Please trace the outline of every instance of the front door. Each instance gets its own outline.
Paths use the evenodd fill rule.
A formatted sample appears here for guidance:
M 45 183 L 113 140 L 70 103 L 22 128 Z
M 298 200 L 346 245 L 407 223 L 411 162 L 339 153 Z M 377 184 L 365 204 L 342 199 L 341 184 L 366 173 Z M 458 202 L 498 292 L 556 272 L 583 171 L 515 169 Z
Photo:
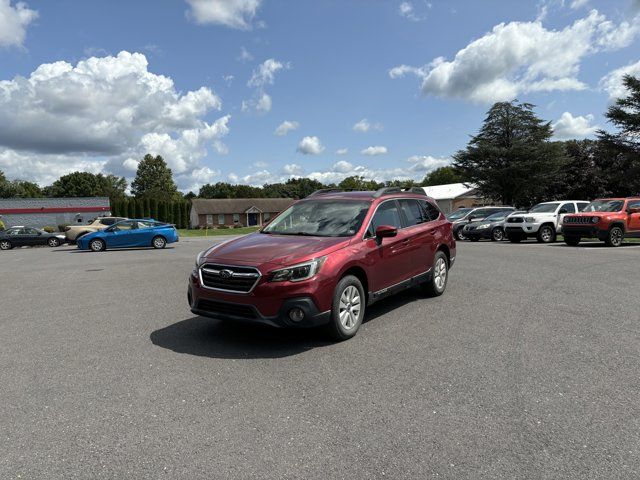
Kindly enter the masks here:
M 640 236 L 640 213 L 630 213 L 628 219 L 628 225 L 627 229 L 630 234 L 634 236 Z M 627 205 L 627 209 L 632 208 L 640 208 L 640 200 L 630 200 Z
M 248 213 L 248 226 L 254 226 L 258 225 L 258 213 Z
M 370 223 L 365 241 L 367 242 L 368 251 L 366 255 L 366 263 L 370 265 L 370 273 L 371 281 L 369 287 L 372 292 L 377 292 L 399 283 L 411 276 L 411 248 L 411 235 L 403 226 L 399 209 L 396 200 L 390 200 L 380 204 Z M 398 231 L 397 236 L 378 240 L 375 236 L 376 228 L 383 225 L 396 227 Z

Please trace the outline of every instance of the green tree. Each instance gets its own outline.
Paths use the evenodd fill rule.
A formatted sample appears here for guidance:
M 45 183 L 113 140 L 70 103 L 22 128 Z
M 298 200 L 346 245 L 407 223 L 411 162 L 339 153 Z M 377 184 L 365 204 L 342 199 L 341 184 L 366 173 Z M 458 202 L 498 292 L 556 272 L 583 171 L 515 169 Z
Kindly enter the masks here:
M 373 180 L 368 180 L 361 176 L 350 176 L 341 181 L 338 185 L 339 188 L 347 190 L 367 191 L 372 190 L 376 190 L 384 186 L 384 184 L 377 182 Z
M 465 182 L 466 180 L 456 168 L 452 166 L 445 166 L 436 169 L 428 173 L 420 183 L 421 186 L 430 186 L 452 184 Z
M 554 190 L 562 172 L 568 161 L 562 144 L 550 141 L 553 132 L 550 123 L 539 119 L 534 113 L 532 104 L 512 102 L 497 102 L 490 109 L 479 133 L 471 139 L 467 147 L 454 155 L 454 167 L 468 181 L 476 185 L 483 196 L 508 204 L 519 206 L 529 205 L 547 198 L 547 191 Z
M 590 199 L 606 195 L 607 176 L 602 167 L 602 150 L 600 142 L 592 140 L 570 140 L 562 143 L 568 158 L 568 162 L 562 172 L 556 185 L 549 190 L 549 198 Z
M 0 179 L 0 198 L 40 198 L 44 196 L 41 188 L 36 183 L 20 180 L 6 181 L 2 182 Z
M 112 199 L 119 198 L 124 198 L 125 191 L 127 186 L 126 179 L 112 175 L 95 174 L 88 172 L 80 172 L 78 171 L 62 176 L 49 187 L 46 192 L 48 196 L 57 197 L 85 197 L 104 196 Z
M 234 198 L 234 194 L 233 187 L 231 184 L 224 182 L 218 182 L 214 184 L 206 184 L 202 186 L 199 190 L 198 197 L 207 199 L 226 198 Z
M 617 99 L 614 105 L 610 106 L 605 116 L 617 129 L 617 133 L 609 133 L 602 130 L 598 131 L 598 138 L 601 144 L 601 162 L 607 178 L 607 184 L 606 188 L 609 194 L 616 195 L 635 195 L 640 194 L 640 78 L 628 75 L 623 77 L 623 83 L 629 93 L 626 97 Z
M 181 198 L 173 178 L 171 170 L 161 156 L 154 156 L 147 154 L 139 164 L 135 178 L 131 185 L 131 190 L 133 195 L 138 198 L 153 198 L 166 201 Z

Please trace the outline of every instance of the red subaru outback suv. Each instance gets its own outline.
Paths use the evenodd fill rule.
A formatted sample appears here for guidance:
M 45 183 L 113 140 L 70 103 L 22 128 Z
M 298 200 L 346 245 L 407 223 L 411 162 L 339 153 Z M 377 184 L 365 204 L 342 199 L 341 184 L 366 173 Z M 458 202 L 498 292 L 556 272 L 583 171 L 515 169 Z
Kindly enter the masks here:
M 415 285 L 421 285 L 428 294 L 438 296 L 445 292 L 449 269 L 454 263 L 456 251 L 451 224 L 422 189 L 385 188 L 374 192 L 347 192 L 336 189 L 321 190 L 293 204 L 259 232 L 218 244 L 199 254 L 189 280 L 188 299 L 192 311 L 199 315 L 234 321 L 249 321 L 282 327 L 286 326 L 309 327 L 326 324 L 337 339 L 347 339 L 355 335 L 364 317 L 365 307 L 384 297 Z
M 562 229 L 565 243 L 573 246 L 578 245 L 582 238 L 597 238 L 605 242 L 608 246 L 617 247 L 623 243 L 624 237 L 640 237 L 640 197 L 630 197 L 628 198 L 611 198 L 594 200 L 579 213 L 574 215 L 565 215 Z

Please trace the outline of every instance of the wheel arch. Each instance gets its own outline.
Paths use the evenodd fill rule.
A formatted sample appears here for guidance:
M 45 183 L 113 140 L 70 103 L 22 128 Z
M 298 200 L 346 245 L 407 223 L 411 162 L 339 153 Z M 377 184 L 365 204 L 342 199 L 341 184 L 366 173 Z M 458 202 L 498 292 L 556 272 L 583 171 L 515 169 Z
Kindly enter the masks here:
M 611 222 L 607 230 L 607 232 L 609 231 L 616 226 L 621 228 L 624 234 L 626 231 L 625 224 L 622 222 L 618 220 L 615 221 Z
M 358 265 L 350 265 L 342 272 L 337 280 L 339 282 L 343 278 L 348 275 L 352 275 L 359 279 L 363 287 L 363 288 L 367 302 L 369 298 L 369 286 L 368 277 L 365 269 Z
M 451 254 L 449 246 L 445 244 L 440 244 L 434 253 L 434 257 L 438 251 L 441 251 L 446 255 L 448 267 L 450 267 L 451 263 Z

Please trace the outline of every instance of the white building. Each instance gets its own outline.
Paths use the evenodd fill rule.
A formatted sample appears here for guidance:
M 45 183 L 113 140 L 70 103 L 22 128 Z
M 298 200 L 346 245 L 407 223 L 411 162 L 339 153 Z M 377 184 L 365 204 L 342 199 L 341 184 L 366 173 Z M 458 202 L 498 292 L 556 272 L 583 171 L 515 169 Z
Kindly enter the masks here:
M 434 199 L 445 214 L 450 213 L 460 208 L 464 208 L 488 205 L 492 204 L 491 200 L 481 197 L 477 192 L 477 188 L 474 184 L 456 183 L 451 184 L 423 187 L 427 195 Z

